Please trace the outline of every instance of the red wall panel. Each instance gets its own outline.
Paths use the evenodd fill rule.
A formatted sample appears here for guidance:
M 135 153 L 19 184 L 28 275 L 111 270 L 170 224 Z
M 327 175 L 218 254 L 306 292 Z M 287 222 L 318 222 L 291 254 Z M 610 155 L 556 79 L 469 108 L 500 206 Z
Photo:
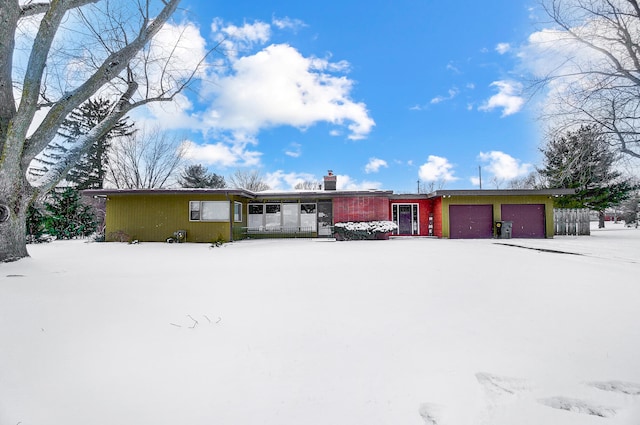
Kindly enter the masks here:
M 333 205 L 334 223 L 354 221 L 366 221 L 389 220 L 389 199 L 385 197 L 341 197 L 333 199 Z
M 389 204 L 389 216 L 392 220 L 392 204 L 418 204 L 419 216 L 419 224 L 420 236 L 429 236 L 429 214 L 434 213 L 434 204 L 433 200 L 429 199 L 408 199 L 394 198 Z
M 433 208 L 434 218 L 434 236 L 442 238 L 443 234 L 442 229 L 442 223 L 443 219 L 442 212 L 442 198 L 439 197 L 434 200 Z

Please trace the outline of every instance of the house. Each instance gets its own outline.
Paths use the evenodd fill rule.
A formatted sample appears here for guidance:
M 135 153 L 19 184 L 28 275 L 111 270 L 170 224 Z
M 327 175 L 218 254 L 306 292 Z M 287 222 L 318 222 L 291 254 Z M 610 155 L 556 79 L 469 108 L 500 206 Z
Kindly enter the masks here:
M 252 237 L 332 237 L 334 224 L 339 222 L 388 220 L 398 224 L 397 236 L 432 236 L 442 238 L 494 238 L 501 222 L 511 222 L 511 237 L 540 238 L 553 238 L 553 197 L 570 194 L 572 190 L 560 189 L 534 190 L 442 190 L 427 194 L 397 194 L 384 190 L 364 190 L 350 191 L 336 190 L 335 176 L 329 172 L 322 190 L 252 192 L 244 189 L 107 189 L 84 191 L 84 195 L 104 199 L 106 206 L 105 236 L 108 241 L 120 240 L 165 241 L 179 231 L 190 242 L 211 242 L 215 240 L 235 240 Z

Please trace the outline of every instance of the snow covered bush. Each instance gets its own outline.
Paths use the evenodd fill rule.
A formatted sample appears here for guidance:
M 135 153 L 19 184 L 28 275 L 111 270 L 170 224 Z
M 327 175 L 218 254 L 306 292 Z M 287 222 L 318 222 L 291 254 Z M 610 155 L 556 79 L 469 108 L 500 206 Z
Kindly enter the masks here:
M 336 239 L 341 240 L 383 239 L 388 239 L 388 234 L 397 229 L 397 225 L 390 221 L 371 221 L 369 222 L 344 222 L 336 223 L 334 227 L 334 231 Z

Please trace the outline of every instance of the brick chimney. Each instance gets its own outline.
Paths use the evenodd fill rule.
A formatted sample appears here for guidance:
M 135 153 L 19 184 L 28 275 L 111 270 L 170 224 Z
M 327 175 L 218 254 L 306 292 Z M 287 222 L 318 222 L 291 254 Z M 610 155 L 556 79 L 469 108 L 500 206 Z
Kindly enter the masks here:
M 336 190 L 337 180 L 337 176 L 334 175 L 332 170 L 328 170 L 328 172 L 326 176 L 324 176 L 324 190 L 330 190 L 334 191 Z

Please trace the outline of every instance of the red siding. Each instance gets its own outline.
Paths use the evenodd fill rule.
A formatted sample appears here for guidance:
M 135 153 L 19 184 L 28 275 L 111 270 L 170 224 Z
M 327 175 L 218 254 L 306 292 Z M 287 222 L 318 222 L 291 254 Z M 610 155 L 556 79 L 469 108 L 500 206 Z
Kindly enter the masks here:
M 442 223 L 443 219 L 442 208 L 442 198 L 439 197 L 434 200 L 433 206 L 434 222 L 434 236 L 442 238 L 443 234 L 443 228 Z
M 408 199 L 394 198 L 389 205 L 389 214 L 390 220 L 392 217 L 392 204 L 418 204 L 419 216 L 419 224 L 420 236 L 429 236 L 429 214 L 433 213 L 434 208 L 434 204 L 433 200 L 427 199 Z
M 338 197 L 333 199 L 333 217 L 334 223 L 354 221 L 366 221 L 389 220 L 390 214 L 389 198 L 385 197 Z

